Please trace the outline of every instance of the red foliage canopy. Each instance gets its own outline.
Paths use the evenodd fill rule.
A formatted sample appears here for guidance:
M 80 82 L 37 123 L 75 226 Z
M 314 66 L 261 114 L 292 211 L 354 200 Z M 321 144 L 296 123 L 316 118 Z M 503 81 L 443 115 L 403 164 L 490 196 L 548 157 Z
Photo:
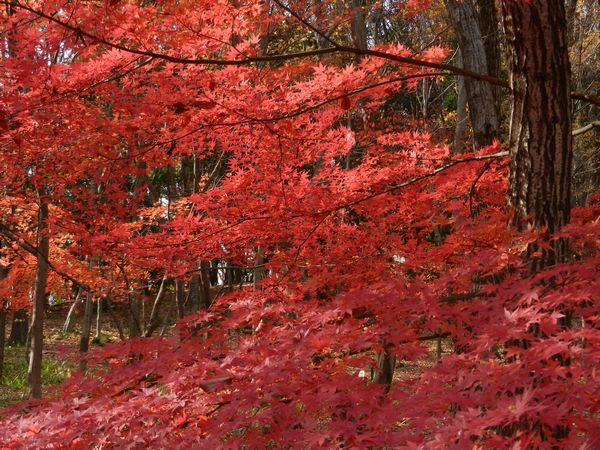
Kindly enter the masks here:
M 35 210 L 36 193 L 45 192 L 51 204 L 49 224 L 55 290 L 69 288 L 64 273 L 98 295 L 126 296 L 132 285 L 141 286 L 157 273 L 186 279 L 202 260 L 221 258 L 252 267 L 259 247 L 271 274 L 256 289 L 247 287 L 218 298 L 209 309 L 184 319 L 169 339 L 131 339 L 94 352 L 88 378 L 77 373 L 58 388 L 59 396 L 3 410 L 0 437 L 5 447 L 73 448 L 165 446 L 219 448 L 260 447 L 551 448 L 599 447 L 597 362 L 600 355 L 597 311 L 599 207 L 576 208 L 571 224 L 554 237 L 569 238 L 573 260 L 532 274 L 527 248 L 540 231 L 507 229 L 509 212 L 505 210 L 506 156 L 498 143 L 470 154 L 452 155 L 443 137 L 388 105 L 398 93 L 414 91 L 424 77 L 439 83 L 446 72 L 428 66 L 399 64 L 371 54 L 352 62 L 344 52 L 309 52 L 301 58 L 267 56 L 285 52 L 264 42 L 272 31 L 303 26 L 282 7 L 271 11 L 260 1 L 176 2 L 11 2 L 2 27 L 5 47 L 0 97 L 2 210 Z M 172 201 L 152 191 L 147 177 L 177 169 L 182 158 L 189 155 L 227 165 L 226 177 L 200 179 L 194 193 Z M 3 215 L 15 236 L 5 254 L 12 268 L 0 291 L 4 296 L 25 273 L 31 280 L 32 266 L 22 263 L 20 244 L 35 241 L 25 213 Z M 385 347 L 414 372 L 387 389 L 357 375 L 374 367 L 373 354 Z M 418 53 L 398 45 L 380 45 L 375 51 L 439 65 L 449 53 L 441 47 Z M 433 337 L 450 338 L 458 350 L 430 367 L 419 367 Z M 395 5 L 407 18 L 430 2 L 412 1 Z M 342 13 L 322 26 L 333 26 L 347 17 Z M 85 259 L 95 258 L 102 263 L 91 269 Z M 559 319 L 568 315 L 572 326 L 566 328 Z M 304 11 L 291 1 L 292 11 Z

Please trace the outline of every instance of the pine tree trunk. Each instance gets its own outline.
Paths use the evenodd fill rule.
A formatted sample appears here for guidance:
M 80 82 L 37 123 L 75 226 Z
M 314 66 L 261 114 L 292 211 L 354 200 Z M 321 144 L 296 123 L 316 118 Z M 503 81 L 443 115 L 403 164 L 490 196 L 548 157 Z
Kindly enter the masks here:
M 31 345 L 29 355 L 28 380 L 28 392 L 29 398 L 36 399 L 41 398 L 42 394 L 42 381 L 41 377 L 42 365 L 43 335 L 43 321 L 48 270 L 49 240 L 47 233 L 48 205 L 47 200 L 43 194 L 39 196 L 39 203 L 37 233 L 37 249 L 38 253 L 35 283 L 33 299 L 32 319 L 29 332 Z
M 513 214 L 512 224 L 520 229 L 529 226 L 545 231 L 542 239 L 546 240 L 569 221 L 571 188 L 572 158 L 570 79 L 570 66 L 568 52 L 568 36 L 564 0 L 534 0 L 524 1 L 502 0 L 503 19 L 507 41 L 512 101 L 509 142 L 510 148 L 509 182 L 507 203 Z M 549 251 L 542 247 L 541 256 L 532 260 L 532 270 L 537 270 L 564 259 L 567 252 L 566 241 L 553 241 L 553 250 Z M 555 438 L 567 438 L 571 432 L 569 426 L 560 425 L 552 431 Z M 504 430 L 504 434 L 514 434 L 520 432 L 515 425 Z M 532 432 L 538 428 L 534 422 L 526 432 Z M 534 251 L 540 249 L 535 243 L 529 249 Z M 521 347 L 526 348 L 528 344 L 526 340 Z
M 570 69 L 564 0 L 532 0 L 528 2 L 503 0 L 502 4 L 511 71 L 510 82 L 513 93 L 510 126 L 510 156 L 508 206 L 514 213 L 513 224 L 521 228 L 529 224 L 537 228 L 547 228 L 548 233 L 553 233 L 569 221 L 571 188 L 572 154 L 570 89 Z M 560 253 L 564 249 L 556 248 Z

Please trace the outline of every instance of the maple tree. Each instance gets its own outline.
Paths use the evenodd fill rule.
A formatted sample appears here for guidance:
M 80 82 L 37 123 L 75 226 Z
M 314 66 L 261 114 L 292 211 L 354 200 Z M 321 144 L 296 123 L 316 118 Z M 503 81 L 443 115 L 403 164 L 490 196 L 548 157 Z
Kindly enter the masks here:
M 571 100 L 598 102 L 593 96 L 570 92 L 563 1 L 501 1 L 510 46 L 511 82 L 447 64 L 450 50 L 439 44 L 413 48 L 394 41 L 368 41 L 359 21 L 382 6 L 365 2 L 254 2 L 237 0 L 214 2 L 73 2 L 5 0 L 3 18 L 3 77 L 0 85 L 2 264 L 6 269 L 0 293 L 14 311 L 33 304 L 30 396 L 39 399 L 45 293 L 70 296 L 76 288 L 92 297 L 129 305 L 131 338 L 86 353 L 89 334 L 80 348 L 86 363 L 57 389 L 60 394 L 2 411 L 0 439 L 5 447 L 168 446 L 249 447 L 596 448 L 599 444 L 597 361 L 600 355 L 597 311 L 600 202 L 570 208 Z M 450 148 L 451 137 L 397 108 L 398 96 L 415 94 L 426 82 L 432 89 L 456 74 L 511 91 L 512 123 L 506 151 L 499 141 L 458 155 Z M 438 339 L 450 341 L 453 351 L 406 380 L 394 377 L 394 367 L 419 363 Z M 158 312 L 171 282 L 179 321 L 169 336 L 150 337 L 160 325 Z M 434 1 L 396 1 L 389 15 L 408 22 L 439 6 Z M 216 259 L 237 289 L 210 296 Z M 135 310 L 145 291 L 158 292 L 148 326 L 140 322 Z M 518 25 L 529 16 L 554 22 L 554 29 Z M 553 58 L 533 58 L 540 47 Z M 192 311 L 181 296 L 187 285 Z M 244 283 L 245 273 L 254 274 L 254 284 Z M 352 35 L 353 46 L 341 40 Z

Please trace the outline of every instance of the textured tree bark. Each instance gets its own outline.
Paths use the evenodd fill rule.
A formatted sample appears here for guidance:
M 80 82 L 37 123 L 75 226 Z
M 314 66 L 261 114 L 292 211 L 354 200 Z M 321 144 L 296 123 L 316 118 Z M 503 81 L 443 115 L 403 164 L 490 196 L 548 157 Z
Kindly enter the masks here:
M 477 73 L 488 74 L 487 58 L 483 39 L 481 33 L 475 8 L 471 0 L 448 0 L 446 5 L 450 21 L 457 35 L 461 54 L 463 68 Z M 487 83 L 466 77 L 464 81 L 469 109 L 469 116 L 473 130 L 474 146 L 478 148 L 491 144 L 493 140 L 498 135 L 499 123 L 492 86 Z
M 571 74 L 568 52 L 568 34 L 564 0 L 532 0 L 526 1 L 502 0 L 503 20 L 507 41 L 512 97 L 509 143 L 510 148 L 509 182 L 507 203 L 513 213 L 512 224 L 520 229 L 530 225 L 544 232 L 542 239 L 546 240 L 569 221 L 571 188 L 572 156 L 570 79 Z M 567 255 L 566 241 L 553 241 L 553 251 L 548 251 L 545 246 L 541 248 L 541 256 L 532 260 L 532 270 L 536 271 L 543 267 L 563 260 Z M 570 432 L 569 426 L 558 426 L 552 431 L 555 438 L 567 438 Z M 506 434 L 514 434 L 518 432 L 519 425 L 514 424 L 501 431 Z M 533 244 L 529 250 L 539 250 L 539 245 Z M 529 343 L 525 339 L 521 346 L 526 348 Z M 535 422 L 528 431 L 536 430 Z M 560 363 L 568 366 L 568 360 Z M 534 327 L 533 333 L 539 336 Z
M 500 50 L 501 36 L 499 24 L 499 18 L 496 0 L 477 0 L 478 12 L 478 20 L 485 50 L 488 74 L 497 78 L 501 78 L 500 64 L 501 62 L 501 55 Z M 498 86 L 491 86 L 494 97 L 494 103 L 496 110 L 498 121 L 502 123 L 501 102 L 502 89 Z
M 508 206 L 514 213 L 513 224 L 519 228 L 530 224 L 537 228 L 546 228 L 548 233 L 553 233 L 569 221 L 571 188 L 572 152 L 570 90 L 570 66 L 568 54 L 568 38 L 564 4 L 564 0 L 532 0 L 528 2 L 503 0 L 502 5 L 510 68 L 510 84 L 513 92 L 510 125 L 510 154 Z M 565 249 L 556 248 L 559 254 Z
M 28 392 L 29 398 L 37 399 L 42 397 L 42 382 L 41 378 L 42 364 L 43 336 L 43 322 L 48 270 L 49 240 L 47 233 L 48 204 L 44 194 L 39 194 L 39 201 L 38 219 L 37 230 L 37 249 L 38 253 L 35 283 L 33 299 L 32 319 L 29 332 L 31 345 L 29 355 L 28 380 Z

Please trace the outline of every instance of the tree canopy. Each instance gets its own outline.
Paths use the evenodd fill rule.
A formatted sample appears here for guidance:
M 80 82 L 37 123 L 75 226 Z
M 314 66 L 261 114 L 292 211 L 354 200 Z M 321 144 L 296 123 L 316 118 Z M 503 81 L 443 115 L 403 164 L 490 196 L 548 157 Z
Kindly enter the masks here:
M 44 310 L 49 295 L 70 301 L 105 301 L 126 311 L 131 337 L 79 355 L 86 363 L 46 398 L 13 405 L 0 412 L 0 441 L 4 448 L 167 448 L 600 448 L 598 361 L 600 357 L 598 324 L 600 207 L 596 170 L 584 188 L 573 181 L 587 160 L 597 162 L 598 137 L 593 124 L 600 103 L 593 92 L 596 58 L 583 59 L 583 34 L 577 35 L 599 8 L 592 2 L 502 0 L 497 12 L 493 2 L 404 0 L 395 2 L 295 0 L 143 1 L 118 0 L 90 1 L 2 0 L 0 92 L 0 306 L 6 311 L 33 310 L 30 332 L 30 395 L 39 399 Z M 485 26 L 506 38 L 506 45 L 494 48 Z M 138 311 L 150 295 L 155 299 L 149 319 Z M 490 26 L 481 21 L 490 7 L 497 16 Z M 439 358 L 423 365 L 437 341 Z M 472 14 L 471 28 L 454 18 Z M 580 44 L 579 63 L 568 60 Z M 488 62 L 476 66 L 472 51 Z

